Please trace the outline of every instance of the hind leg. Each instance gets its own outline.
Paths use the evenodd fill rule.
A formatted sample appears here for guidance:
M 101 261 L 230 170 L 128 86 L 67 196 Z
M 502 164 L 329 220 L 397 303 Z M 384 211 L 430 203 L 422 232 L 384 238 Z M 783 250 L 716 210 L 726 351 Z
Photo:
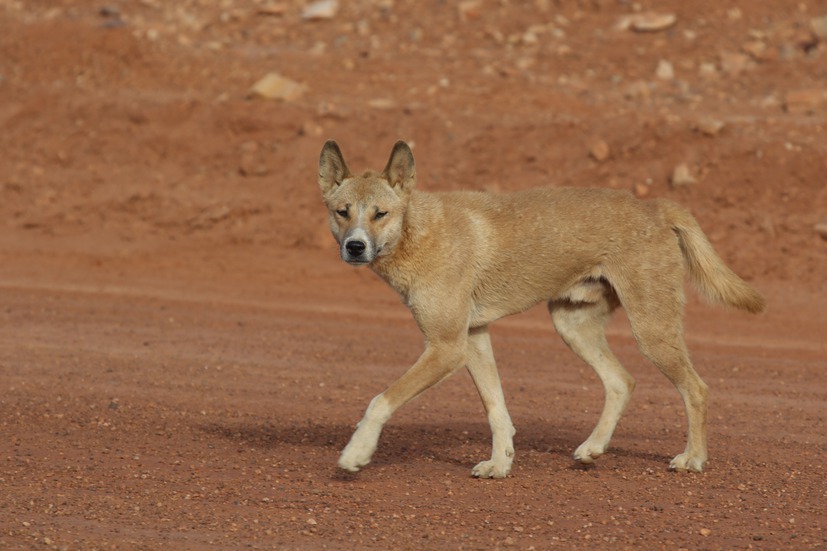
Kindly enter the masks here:
M 549 310 L 557 332 L 572 351 L 593 368 L 603 383 L 605 394 L 604 408 L 597 424 L 588 439 L 577 448 L 573 457 L 581 463 L 588 464 L 605 452 L 618 422 L 630 399 L 635 385 L 634 379 L 622 366 L 609 349 L 605 336 L 604 328 L 610 314 L 618 305 L 617 299 L 612 291 L 606 288 L 596 302 L 572 302 L 565 300 L 549 302 Z
M 707 459 L 707 403 L 708 387 L 692 367 L 683 337 L 683 310 L 684 300 L 682 287 L 676 285 L 672 288 L 651 286 L 636 294 L 630 293 L 621 297 L 640 350 L 674 385 L 683 399 L 688 423 L 688 438 L 685 451 L 674 458 L 669 465 L 671 470 L 701 472 Z
M 479 478 L 504 478 L 510 473 L 514 455 L 513 438 L 515 432 L 506 405 L 492 350 L 487 326 L 469 330 L 467 350 L 468 369 L 478 390 L 487 414 L 492 434 L 492 459 L 481 462 L 473 468 L 472 475 Z

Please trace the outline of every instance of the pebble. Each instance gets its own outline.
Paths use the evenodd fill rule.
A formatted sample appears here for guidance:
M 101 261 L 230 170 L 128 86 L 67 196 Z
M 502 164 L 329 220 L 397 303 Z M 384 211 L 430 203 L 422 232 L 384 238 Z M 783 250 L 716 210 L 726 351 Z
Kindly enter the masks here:
M 482 10 L 482 2 L 479 0 L 466 0 L 459 3 L 457 7 L 459 18 L 461 22 L 465 22 L 475 20 L 481 16 Z
M 815 225 L 813 229 L 821 238 L 827 240 L 827 222 L 823 222 Z
M 645 102 L 649 100 L 651 96 L 651 89 L 649 83 L 643 80 L 639 80 L 629 84 L 626 88 L 624 94 L 625 98 L 639 100 Z
M 306 86 L 277 73 L 268 73 L 252 86 L 249 92 L 249 97 L 267 99 L 276 99 L 284 101 L 292 101 L 298 99 L 306 91 Z
M 699 530 L 699 534 L 705 537 L 709 536 L 711 534 L 711 530 L 707 528 L 702 528 Z
M 621 30 L 632 30 L 638 32 L 658 32 L 672 27 L 677 22 L 677 15 L 670 13 L 643 12 L 642 13 L 624 16 L 618 21 L 617 28 Z
M 746 43 L 742 46 L 742 50 L 751 56 L 754 60 L 759 62 L 772 61 L 777 59 L 778 53 L 776 49 L 768 47 L 766 43 L 760 40 L 753 40 Z
M 708 136 L 715 136 L 724 128 L 725 124 L 723 121 L 710 117 L 703 117 L 697 121 L 695 125 L 695 129 Z
M 791 114 L 813 114 L 821 108 L 827 100 L 827 94 L 826 90 L 812 89 L 791 91 L 786 94 L 784 100 L 784 107 L 787 112 Z
M 597 161 L 602 162 L 608 159 L 610 155 L 610 147 L 603 139 L 597 138 L 590 143 L 589 148 L 589 155 Z
M 257 14 L 264 16 L 282 16 L 286 14 L 287 10 L 287 5 L 284 3 L 268 3 L 257 8 Z
M 815 17 L 810 20 L 810 26 L 813 34 L 821 40 L 827 41 L 827 15 L 823 15 L 825 16 Z
M 692 175 L 690 168 L 686 163 L 682 163 L 676 166 L 671 177 L 670 181 L 673 188 L 683 187 L 689 185 L 696 183 L 696 179 Z
M 642 198 L 648 196 L 650 192 L 650 186 L 643 183 L 635 183 L 633 190 L 634 194 L 639 198 Z
M 721 70 L 725 73 L 732 76 L 737 76 L 746 70 L 750 61 L 750 57 L 746 54 L 733 52 L 722 52 L 720 55 Z
M 332 19 L 337 15 L 339 8 L 339 4 L 338 0 L 323 0 L 312 3 L 305 7 L 302 13 L 302 19 L 306 21 L 312 21 Z
M 699 69 L 699 76 L 706 78 L 712 78 L 717 76 L 718 72 L 717 68 L 714 63 L 705 62 L 700 64 Z
M 673 80 L 675 76 L 674 69 L 672 63 L 666 60 L 660 60 L 657 66 L 656 71 L 656 78 L 663 80 Z
M 387 98 L 376 98 L 370 100 L 367 102 L 368 106 L 374 109 L 383 110 L 387 110 L 392 109 L 396 107 L 396 103 L 394 100 Z

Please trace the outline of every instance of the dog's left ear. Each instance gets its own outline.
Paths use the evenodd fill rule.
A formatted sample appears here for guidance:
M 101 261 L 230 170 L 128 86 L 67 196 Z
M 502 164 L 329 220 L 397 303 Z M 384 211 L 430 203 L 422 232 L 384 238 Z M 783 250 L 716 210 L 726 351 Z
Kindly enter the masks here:
M 415 186 L 416 178 L 416 172 L 414 158 L 411 150 L 407 143 L 403 141 L 398 141 L 394 146 L 389 160 L 385 168 L 382 173 L 382 177 L 385 178 L 399 195 L 406 195 L 410 193 Z
M 332 140 L 328 140 L 324 145 L 320 154 L 318 180 L 323 196 L 327 196 L 330 192 L 339 186 L 343 180 L 351 176 L 339 147 L 336 142 Z

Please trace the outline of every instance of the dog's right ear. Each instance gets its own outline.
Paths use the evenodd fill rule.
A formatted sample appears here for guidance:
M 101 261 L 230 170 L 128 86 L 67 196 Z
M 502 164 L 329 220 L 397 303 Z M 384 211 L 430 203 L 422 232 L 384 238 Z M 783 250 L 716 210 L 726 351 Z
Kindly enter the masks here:
M 325 142 L 320 154 L 319 165 L 318 181 L 323 196 L 326 196 L 340 185 L 347 178 L 351 176 L 347 167 L 340 149 L 336 142 L 331 139 Z

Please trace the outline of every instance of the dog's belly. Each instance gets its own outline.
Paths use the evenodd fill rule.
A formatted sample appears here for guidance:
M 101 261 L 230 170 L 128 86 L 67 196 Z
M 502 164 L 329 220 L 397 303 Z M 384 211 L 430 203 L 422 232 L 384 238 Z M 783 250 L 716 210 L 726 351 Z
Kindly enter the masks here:
M 471 315 L 470 327 L 480 327 L 491 323 L 501 318 L 525 311 L 539 303 L 548 299 L 548 297 L 541 295 L 533 296 L 513 296 L 512 300 L 493 302 L 495 303 L 475 303 Z

